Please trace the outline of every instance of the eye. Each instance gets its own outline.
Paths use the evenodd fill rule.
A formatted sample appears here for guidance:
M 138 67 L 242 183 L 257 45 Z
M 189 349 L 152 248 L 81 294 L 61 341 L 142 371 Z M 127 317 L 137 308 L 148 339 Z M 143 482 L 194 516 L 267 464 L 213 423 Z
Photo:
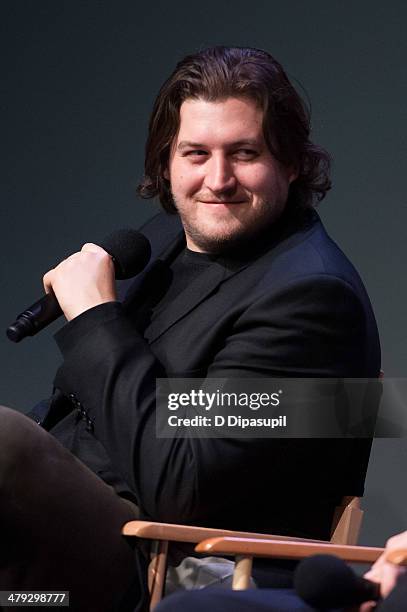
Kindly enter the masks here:
M 243 148 L 245 149 L 240 149 L 235 152 L 234 156 L 244 160 L 248 160 L 253 159 L 258 156 L 258 152 L 256 150 Z
M 186 151 L 184 154 L 184 156 L 200 156 L 207 155 L 207 151 L 203 150 L 189 150 L 191 151 Z
M 182 157 L 187 158 L 188 162 L 191 164 L 197 164 L 201 165 L 206 162 L 208 156 L 208 152 L 206 150 L 198 149 L 191 150 L 193 149 L 189 150 L 186 150 L 186 151 L 182 153 Z

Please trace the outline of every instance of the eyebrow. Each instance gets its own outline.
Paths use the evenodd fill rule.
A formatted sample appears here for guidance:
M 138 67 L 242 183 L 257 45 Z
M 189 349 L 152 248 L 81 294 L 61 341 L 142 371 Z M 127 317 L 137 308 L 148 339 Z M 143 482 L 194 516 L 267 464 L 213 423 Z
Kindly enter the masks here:
M 258 140 L 254 139 L 245 139 L 233 142 L 226 146 L 231 147 L 247 145 L 257 147 L 261 145 Z M 205 144 L 195 142 L 187 141 L 181 141 L 177 147 L 178 150 L 182 150 L 186 148 L 192 147 L 197 148 L 207 148 Z

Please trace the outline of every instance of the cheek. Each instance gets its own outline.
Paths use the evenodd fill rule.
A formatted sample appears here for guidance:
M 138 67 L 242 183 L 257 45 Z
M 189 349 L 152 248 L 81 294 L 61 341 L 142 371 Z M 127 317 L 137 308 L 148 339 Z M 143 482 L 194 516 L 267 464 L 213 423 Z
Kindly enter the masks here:
M 265 187 L 269 192 L 273 192 L 283 194 L 288 193 L 289 183 L 285 174 L 277 169 L 273 168 L 266 172 L 264 176 Z
M 188 180 L 183 174 L 179 174 L 175 177 L 177 178 L 171 182 L 172 188 L 173 193 L 182 195 L 188 192 Z
M 177 172 L 172 173 L 173 180 L 171 181 L 172 189 L 173 193 L 186 194 L 193 193 L 198 190 L 199 190 L 202 183 L 201 173 L 195 169 L 188 168 L 178 169 Z
M 269 169 L 261 168 L 254 171 L 249 172 L 243 176 L 240 177 L 240 183 L 254 193 L 259 193 L 263 194 L 267 193 L 274 192 L 278 184 L 278 177 Z

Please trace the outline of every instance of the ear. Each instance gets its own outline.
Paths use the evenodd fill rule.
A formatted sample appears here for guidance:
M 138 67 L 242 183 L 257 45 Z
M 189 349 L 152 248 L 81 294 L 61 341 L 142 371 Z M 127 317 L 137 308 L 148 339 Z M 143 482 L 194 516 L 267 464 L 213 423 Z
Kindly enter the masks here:
M 163 173 L 164 178 L 169 181 L 170 181 L 170 177 L 169 173 L 168 168 L 166 168 Z
M 299 170 L 297 166 L 287 166 L 286 169 L 287 174 L 286 174 L 289 185 L 297 179 L 299 174 Z

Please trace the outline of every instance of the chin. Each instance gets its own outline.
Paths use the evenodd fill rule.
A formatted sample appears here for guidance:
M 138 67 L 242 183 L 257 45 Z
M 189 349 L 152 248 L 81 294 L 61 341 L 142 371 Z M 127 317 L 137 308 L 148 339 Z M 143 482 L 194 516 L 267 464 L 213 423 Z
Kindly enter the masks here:
M 234 231 L 219 231 L 219 227 L 210 232 L 205 232 L 189 231 L 188 233 L 196 246 L 203 252 L 217 254 L 223 254 L 234 250 L 245 244 L 249 240 L 251 240 L 252 236 L 250 232 L 250 235 L 244 227 Z

